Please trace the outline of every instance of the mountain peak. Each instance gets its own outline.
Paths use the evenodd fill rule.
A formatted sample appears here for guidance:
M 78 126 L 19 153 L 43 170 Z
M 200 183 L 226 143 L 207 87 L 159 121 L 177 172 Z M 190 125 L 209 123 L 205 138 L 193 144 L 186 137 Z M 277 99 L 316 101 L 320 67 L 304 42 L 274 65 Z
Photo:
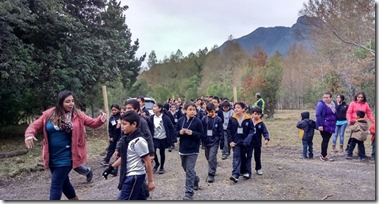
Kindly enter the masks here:
M 300 16 L 295 24 L 291 27 L 280 26 L 270 27 L 259 27 L 251 33 L 241 37 L 232 40 L 240 44 L 241 48 L 245 50 L 248 54 L 254 55 L 258 47 L 262 49 L 270 56 L 278 52 L 283 55 L 287 55 L 290 49 L 294 44 L 303 46 L 308 49 L 312 49 L 311 48 L 312 43 L 310 39 L 310 26 L 307 22 L 309 17 L 305 16 Z M 222 52 L 226 45 L 226 42 L 220 46 L 219 50 Z

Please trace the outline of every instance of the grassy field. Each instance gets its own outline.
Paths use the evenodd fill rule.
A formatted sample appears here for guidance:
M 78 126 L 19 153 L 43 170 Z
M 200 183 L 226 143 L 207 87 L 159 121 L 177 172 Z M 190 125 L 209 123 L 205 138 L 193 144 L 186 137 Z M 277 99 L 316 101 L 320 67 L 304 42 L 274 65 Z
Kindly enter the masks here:
M 296 124 L 301 118 L 300 113 L 306 110 L 304 110 L 278 110 L 274 117 L 270 119 L 263 119 L 266 125 L 270 134 L 271 139 L 269 145 L 272 146 L 280 146 L 298 149 L 300 158 L 302 145 L 298 135 L 299 130 L 296 128 Z M 26 154 L 13 157 L 0 159 L 2 164 L 0 168 L 0 177 L 7 176 L 13 177 L 24 173 L 28 173 L 35 170 L 37 164 L 42 164 L 41 150 L 42 142 L 42 135 L 37 136 L 36 146 Z M 100 154 L 104 154 L 106 148 L 108 144 L 107 139 L 107 133 L 105 127 L 97 130 L 88 129 L 87 134 L 88 160 Z M 4 152 L 25 149 L 23 133 L 17 135 L 12 135 L 11 139 L 3 139 L 0 143 L 0 152 Z M 318 152 L 320 152 L 321 137 L 318 131 L 315 131 L 314 144 L 314 149 Z M 370 156 L 371 150 L 371 143 L 369 139 L 365 142 L 366 154 Z M 314 120 L 315 116 L 314 110 L 307 110 L 310 111 L 310 118 Z M 347 140 L 349 131 L 347 128 L 345 135 L 345 147 Z M 319 155 L 315 155 L 316 158 Z M 331 149 L 330 144 L 329 149 Z

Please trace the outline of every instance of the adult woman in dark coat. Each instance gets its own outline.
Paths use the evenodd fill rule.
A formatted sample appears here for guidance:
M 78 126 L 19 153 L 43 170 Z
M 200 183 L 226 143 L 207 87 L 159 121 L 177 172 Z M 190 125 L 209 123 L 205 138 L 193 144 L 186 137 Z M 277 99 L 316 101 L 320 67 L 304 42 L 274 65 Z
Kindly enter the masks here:
M 323 99 L 318 102 L 316 109 L 316 126 L 318 130 L 319 130 L 322 137 L 321 148 L 321 153 L 320 160 L 324 161 L 331 160 L 333 160 L 332 159 L 328 157 L 327 150 L 329 141 L 332 135 L 335 131 L 336 125 L 336 109 L 337 105 L 336 102 L 331 99 L 332 95 L 329 91 L 323 94 Z

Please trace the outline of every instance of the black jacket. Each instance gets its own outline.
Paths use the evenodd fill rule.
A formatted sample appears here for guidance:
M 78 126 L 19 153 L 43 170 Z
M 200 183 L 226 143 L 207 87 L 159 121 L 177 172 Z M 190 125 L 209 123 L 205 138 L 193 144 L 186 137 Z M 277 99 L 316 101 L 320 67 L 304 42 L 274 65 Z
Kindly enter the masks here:
M 347 120 L 346 115 L 348 107 L 348 103 L 347 105 L 346 102 L 342 102 L 342 104 L 336 106 L 336 120 L 343 121 L 343 120 Z
M 316 122 L 310 119 L 309 118 L 309 112 L 303 112 L 302 114 L 301 112 L 302 120 L 297 123 L 296 127 L 300 129 L 304 130 L 304 134 L 302 140 L 307 141 L 312 141 L 314 136 L 314 131 L 316 128 Z

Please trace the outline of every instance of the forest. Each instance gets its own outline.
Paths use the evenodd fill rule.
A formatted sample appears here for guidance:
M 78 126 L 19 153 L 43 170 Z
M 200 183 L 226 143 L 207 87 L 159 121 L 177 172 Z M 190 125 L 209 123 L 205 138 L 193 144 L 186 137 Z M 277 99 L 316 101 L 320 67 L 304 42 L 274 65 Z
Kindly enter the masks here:
M 137 57 L 136 52 L 139 47 L 139 40 L 131 41 L 132 31 L 127 27 L 128 20 L 126 16 L 128 5 L 123 6 L 116 0 L 16 0 L 0 2 L 0 88 L 0 127 L 20 124 L 37 115 L 55 103 L 56 95 L 61 89 L 69 89 L 75 92 L 78 99 L 77 107 L 93 114 L 103 107 L 101 86 L 106 85 L 108 89 L 108 100 L 112 103 L 123 104 L 127 98 L 140 95 L 153 97 L 159 102 L 164 102 L 169 97 L 194 99 L 201 95 L 215 95 L 233 100 L 233 86 L 238 89 L 238 99 L 251 104 L 254 100 L 254 93 L 261 92 L 266 102 L 268 116 L 272 117 L 277 109 L 302 109 L 313 108 L 324 92 L 330 91 L 334 94 L 344 94 L 349 103 L 356 93 L 363 90 L 366 94 L 370 105 L 375 111 L 375 56 L 376 52 L 375 25 L 375 0 L 309 0 L 299 12 L 299 16 L 306 15 L 312 28 L 312 38 L 314 42 L 314 51 L 309 52 L 294 44 L 286 57 L 279 54 L 270 56 L 258 47 L 255 55 L 250 55 L 244 52 L 239 45 L 229 38 L 226 46 L 221 53 L 216 47 L 200 49 L 184 57 L 179 49 L 161 60 L 157 60 L 153 47 L 150 54 Z M 144 60 L 147 60 L 147 67 L 141 67 Z

